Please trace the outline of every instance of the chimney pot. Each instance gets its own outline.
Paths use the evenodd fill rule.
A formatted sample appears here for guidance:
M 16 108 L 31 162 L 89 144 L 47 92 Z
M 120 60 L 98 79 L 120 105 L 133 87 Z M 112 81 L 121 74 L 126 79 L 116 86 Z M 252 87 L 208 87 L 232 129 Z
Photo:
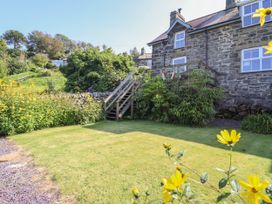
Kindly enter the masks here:
M 226 0 L 226 9 L 228 9 L 236 7 L 236 0 Z

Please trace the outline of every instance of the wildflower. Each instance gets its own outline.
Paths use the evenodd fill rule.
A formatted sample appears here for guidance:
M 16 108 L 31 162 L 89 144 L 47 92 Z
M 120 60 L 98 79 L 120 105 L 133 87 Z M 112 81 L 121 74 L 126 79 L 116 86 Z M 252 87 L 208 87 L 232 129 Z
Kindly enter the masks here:
M 172 201 L 172 197 L 170 192 L 164 189 L 162 192 L 163 200 L 165 204 L 167 204 L 171 202 Z
M 165 150 L 170 151 L 172 148 L 173 147 L 169 144 L 163 144 L 163 148 L 164 146 Z
M 183 173 L 182 173 L 178 170 L 177 169 L 175 175 L 172 175 L 170 179 L 165 179 L 165 177 L 162 181 L 163 185 L 164 185 L 164 189 L 170 191 L 179 191 L 181 187 L 184 183 L 186 180 L 188 176 Z
M 271 15 L 272 13 L 272 8 L 261 8 L 259 9 L 256 10 L 256 13 L 253 14 L 252 17 L 260 17 L 260 25 L 263 26 L 264 26 L 265 22 L 265 19 L 267 15 Z
M 251 204 L 258 204 L 262 200 L 268 203 L 272 203 L 271 199 L 266 195 L 261 191 L 263 191 L 268 187 L 269 183 L 266 181 L 259 182 L 261 181 L 257 175 L 251 175 L 253 176 L 249 176 L 248 179 L 249 183 L 247 183 L 243 181 L 239 181 L 240 185 L 244 187 L 245 189 L 245 191 L 241 193 L 241 195 L 246 201 L 246 203 Z
M 236 130 L 232 130 L 230 133 L 226 130 L 222 130 L 217 136 L 218 142 L 224 144 L 228 146 L 234 146 L 239 140 L 241 136 L 240 137 L 240 133 L 236 133 L 238 132 Z
M 139 189 L 136 187 L 135 186 L 132 190 L 132 193 L 136 200 L 137 199 L 139 198 L 139 193 L 140 195 Z
M 266 50 L 265 54 L 271 54 L 272 52 L 272 42 L 271 40 L 267 46 L 263 46 L 264 50 L 265 48 Z

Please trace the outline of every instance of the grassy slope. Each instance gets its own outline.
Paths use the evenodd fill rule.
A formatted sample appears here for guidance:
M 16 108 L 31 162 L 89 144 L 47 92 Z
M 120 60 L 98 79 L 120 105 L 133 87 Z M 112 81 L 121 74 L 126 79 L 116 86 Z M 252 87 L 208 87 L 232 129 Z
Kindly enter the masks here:
M 149 189 L 152 194 L 152 199 L 157 199 L 161 197 L 160 181 L 162 177 L 168 177 L 173 171 L 175 166 L 165 157 L 162 143 L 169 143 L 174 145 L 176 150 L 185 149 L 186 153 L 184 161 L 192 167 L 196 168 L 201 172 L 210 172 L 210 181 L 214 183 L 222 176 L 214 169 L 217 167 L 226 168 L 228 164 L 228 157 L 223 146 L 217 143 L 215 137 L 219 129 L 203 128 L 191 128 L 144 121 L 126 121 L 122 122 L 103 122 L 85 127 L 75 126 L 61 128 L 49 129 L 12 137 L 11 138 L 23 146 L 32 153 L 38 165 L 47 167 L 49 172 L 58 183 L 64 194 L 74 194 L 80 203 L 131 203 L 131 196 L 130 191 L 131 187 L 136 186 L 143 190 Z M 242 138 L 234 154 L 234 165 L 239 168 L 239 178 L 245 179 L 248 174 L 256 173 L 272 181 L 272 165 L 271 161 L 272 155 L 272 135 L 260 135 L 242 132 Z M 200 199 L 205 200 L 209 203 L 214 203 L 214 195 L 204 187 L 198 187 L 197 191 Z M 197 185 L 192 182 L 194 190 Z M 154 203 L 162 203 L 158 201 Z
M 48 89 L 48 81 L 50 81 L 52 80 L 55 85 L 56 90 L 63 90 L 65 85 L 66 79 L 61 72 L 57 71 L 52 71 L 51 74 L 51 76 L 43 77 L 37 75 L 37 73 L 31 72 L 27 72 L 15 75 L 10 76 L 6 79 L 13 80 L 17 80 L 23 78 L 27 76 L 34 76 L 21 82 L 20 83 L 24 86 L 30 86 L 32 83 L 38 91 L 43 91 L 47 89 Z

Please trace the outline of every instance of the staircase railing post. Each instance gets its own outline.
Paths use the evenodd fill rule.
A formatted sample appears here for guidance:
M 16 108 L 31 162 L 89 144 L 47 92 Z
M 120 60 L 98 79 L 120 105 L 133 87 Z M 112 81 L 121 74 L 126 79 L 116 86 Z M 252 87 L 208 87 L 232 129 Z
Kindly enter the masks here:
M 120 110 L 119 101 L 117 101 L 116 104 L 116 120 L 119 120 L 119 114 Z

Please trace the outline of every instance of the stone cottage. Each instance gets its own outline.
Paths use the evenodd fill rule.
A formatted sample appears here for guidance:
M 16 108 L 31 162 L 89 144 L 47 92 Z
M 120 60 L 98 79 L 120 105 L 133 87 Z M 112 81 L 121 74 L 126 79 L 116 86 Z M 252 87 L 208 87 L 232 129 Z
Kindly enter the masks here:
M 152 53 L 147 53 L 143 47 L 141 50 L 140 56 L 139 56 L 134 60 L 137 67 L 139 67 L 143 66 L 147 67 L 151 69 L 152 67 Z
M 217 83 L 225 90 L 225 98 L 220 107 L 223 109 L 239 112 L 243 111 L 246 112 L 253 111 L 257 108 L 272 109 L 272 55 L 265 55 L 262 46 L 267 45 L 272 38 L 272 17 L 267 17 L 265 27 L 259 27 L 259 18 L 252 18 L 252 14 L 259 8 L 266 7 L 272 7 L 272 0 L 246 1 L 239 4 L 234 0 L 226 0 L 226 9 L 187 22 L 181 13 L 181 9 L 171 12 L 170 17 L 170 27 L 163 33 L 147 45 L 152 46 L 152 68 L 156 73 L 172 65 L 172 69 L 176 72 L 182 72 L 197 67 L 204 64 L 207 69 L 213 70 L 216 74 Z

